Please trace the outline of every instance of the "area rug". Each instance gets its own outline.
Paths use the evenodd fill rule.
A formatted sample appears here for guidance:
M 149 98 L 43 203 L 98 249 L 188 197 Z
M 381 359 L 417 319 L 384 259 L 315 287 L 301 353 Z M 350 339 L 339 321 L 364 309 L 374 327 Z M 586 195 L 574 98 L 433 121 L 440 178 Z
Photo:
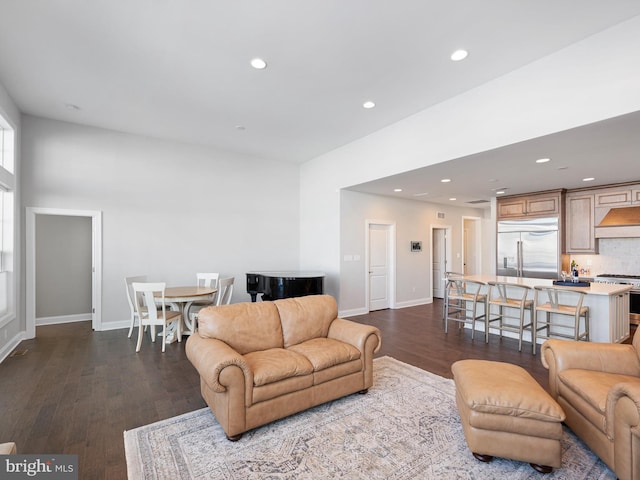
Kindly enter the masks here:
M 229 442 L 210 410 L 206 408 L 124 432 L 125 447 L 129 480 L 146 479 L 305 479 L 312 480 L 335 479 L 399 480 L 404 479 L 571 479 L 616 479 L 615 475 L 576 437 L 566 428 L 563 437 L 563 467 L 543 477 L 526 463 L 496 458 L 492 463 L 483 463 L 476 460 L 467 448 L 455 403 L 455 388 L 452 380 L 446 379 L 388 357 L 374 359 L 374 385 L 366 395 L 355 394 L 308 410 L 246 433 L 239 442 Z

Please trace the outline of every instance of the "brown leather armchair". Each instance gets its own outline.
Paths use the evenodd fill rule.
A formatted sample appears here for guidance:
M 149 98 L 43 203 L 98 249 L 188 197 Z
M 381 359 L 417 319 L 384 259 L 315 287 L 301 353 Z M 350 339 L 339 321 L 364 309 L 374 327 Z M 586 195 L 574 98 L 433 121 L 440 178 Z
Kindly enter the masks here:
M 633 345 L 566 341 L 562 340 L 547 340 L 542 347 L 542 363 L 549 371 L 549 384 L 550 392 L 564 410 L 566 415 L 565 424 L 594 451 L 616 474 L 620 480 L 640 480 L 640 335 L 635 335 Z

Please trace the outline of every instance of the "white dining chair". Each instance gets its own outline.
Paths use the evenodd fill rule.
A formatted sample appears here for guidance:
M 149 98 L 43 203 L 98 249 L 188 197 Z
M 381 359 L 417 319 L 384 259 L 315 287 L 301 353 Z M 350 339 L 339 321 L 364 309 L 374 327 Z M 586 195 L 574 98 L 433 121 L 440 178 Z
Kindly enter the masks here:
M 128 338 L 131 338 L 132 333 L 135 326 L 136 320 L 138 316 L 135 304 L 134 294 L 132 284 L 134 282 L 147 282 L 147 275 L 142 275 L 138 276 L 125 277 L 126 291 L 127 295 L 127 299 L 130 310 L 130 325 L 128 333 Z
M 217 288 L 220 274 L 218 273 L 196 273 L 197 285 L 198 287 Z M 216 304 L 217 291 L 210 300 L 193 302 L 189 307 L 189 311 L 184 313 L 192 323 L 196 320 L 197 312 L 204 307 L 207 306 Z
M 233 291 L 234 281 L 234 277 L 229 277 L 220 279 L 218 283 L 218 289 L 215 306 L 223 305 L 230 304 Z
M 181 343 L 182 331 L 181 332 L 182 316 L 180 312 L 176 311 L 166 310 L 165 293 L 166 284 L 162 282 L 147 283 L 135 282 L 132 284 L 137 313 L 139 318 L 138 340 L 136 350 L 138 353 L 141 347 L 143 334 L 143 327 L 146 325 L 153 326 L 150 329 L 152 342 L 155 342 L 155 331 L 154 326 L 159 325 L 163 326 L 162 338 L 163 342 L 162 349 L 164 353 L 166 344 L 167 332 L 167 324 L 175 320 L 177 327 L 177 340 Z

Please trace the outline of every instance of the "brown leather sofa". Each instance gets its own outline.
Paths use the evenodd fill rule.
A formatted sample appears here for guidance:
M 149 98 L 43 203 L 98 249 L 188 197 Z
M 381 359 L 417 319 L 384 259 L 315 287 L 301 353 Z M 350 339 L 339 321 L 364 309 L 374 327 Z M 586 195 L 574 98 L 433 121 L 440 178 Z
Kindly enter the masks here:
M 549 340 L 542 345 L 542 363 L 549 371 L 549 382 L 550 392 L 564 410 L 566 415 L 565 424 L 594 451 L 616 474 L 620 480 L 640 480 L 640 335 L 635 335 L 633 345 Z
M 357 392 L 365 392 L 373 384 L 373 355 L 381 346 L 381 335 L 377 328 L 337 318 L 337 304 L 333 297 L 326 295 L 314 295 L 268 302 L 244 303 L 204 308 L 198 314 L 198 332 L 190 336 L 186 344 L 186 354 L 200 374 L 202 395 L 230 440 L 238 440 L 243 432 L 334 399 Z

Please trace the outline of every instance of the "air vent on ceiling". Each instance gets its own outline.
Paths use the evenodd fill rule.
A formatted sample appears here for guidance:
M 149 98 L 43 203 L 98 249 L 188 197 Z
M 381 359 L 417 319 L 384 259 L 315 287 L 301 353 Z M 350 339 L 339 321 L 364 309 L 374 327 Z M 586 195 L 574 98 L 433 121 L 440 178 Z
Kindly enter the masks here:
M 482 199 L 480 200 L 475 200 L 466 202 L 466 203 L 471 204 L 476 204 L 489 203 L 489 201 L 487 200 Z
M 445 213 L 443 212 L 437 212 L 437 218 L 440 219 L 444 219 L 445 217 Z

